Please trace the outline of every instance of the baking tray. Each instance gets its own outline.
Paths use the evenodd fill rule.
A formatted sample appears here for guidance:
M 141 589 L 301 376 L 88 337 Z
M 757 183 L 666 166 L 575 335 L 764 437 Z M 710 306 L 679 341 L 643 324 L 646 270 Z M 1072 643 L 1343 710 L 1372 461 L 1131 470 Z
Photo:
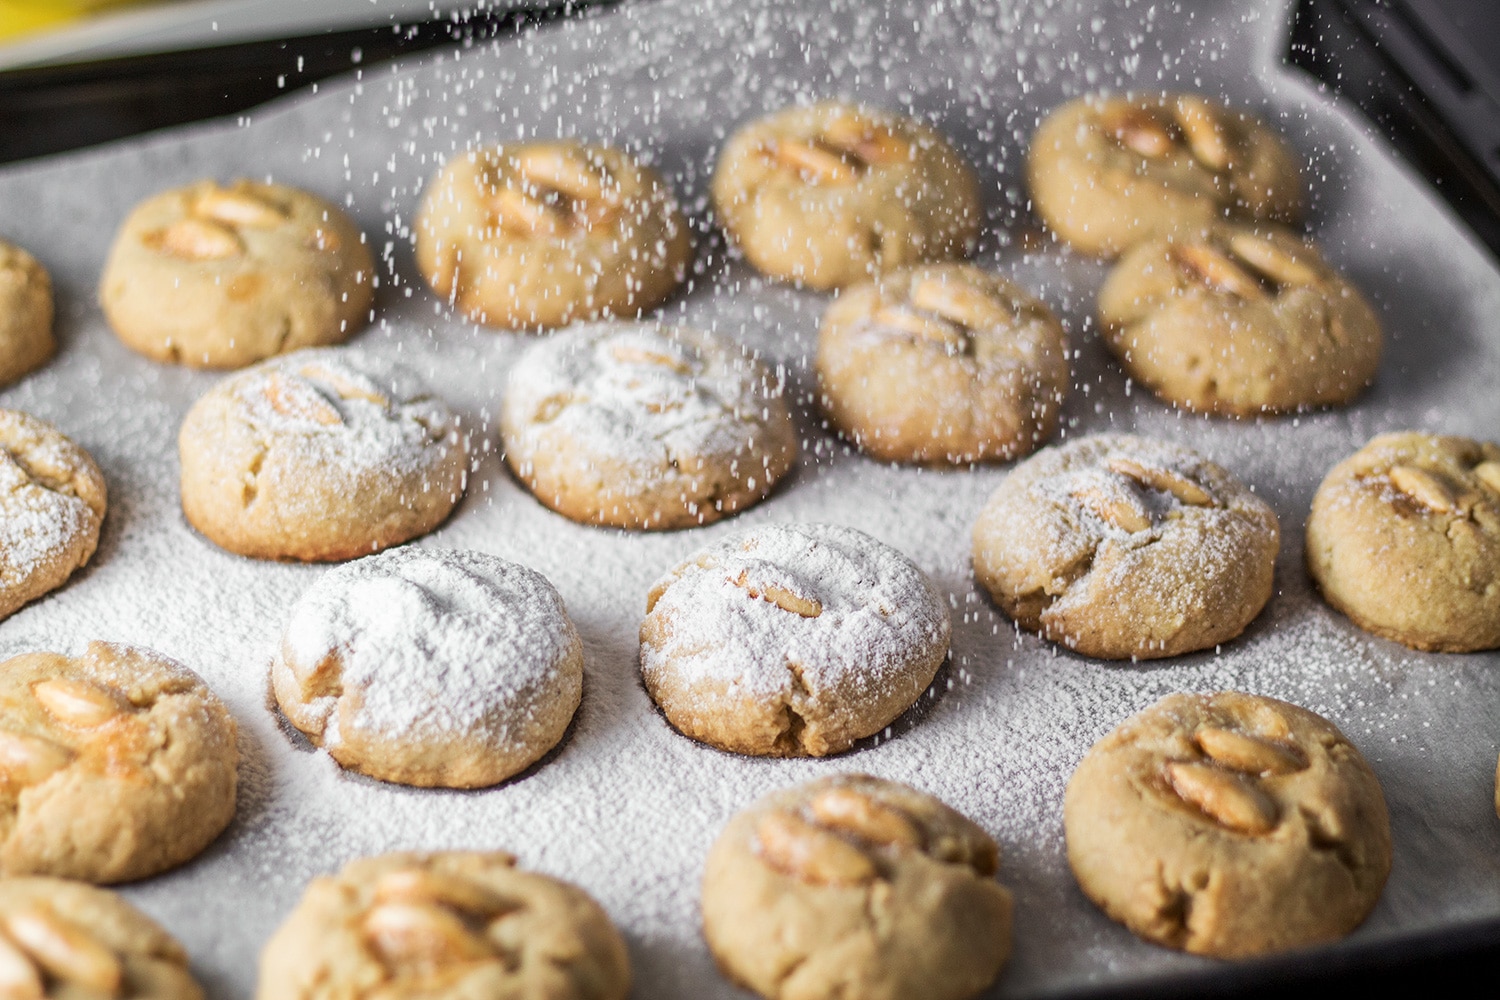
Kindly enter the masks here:
M 762 792 L 836 770 L 861 770 L 909 782 L 956 805 L 996 835 L 1005 854 L 1000 879 L 1017 894 L 1016 950 L 995 995 L 1036 996 L 1219 983 L 1248 969 L 1150 947 L 1104 917 L 1075 888 L 1062 851 L 1061 790 L 1080 756 L 1124 716 L 1175 690 L 1245 689 L 1292 700 L 1333 718 L 1366 754 L 1386 788 L 1396 842 L 1393 874 L 1375 914 L 1348 941 L 1296 961 L 1330 967 L 1449 936 L 1485 939 L 1500 911 L 1500 829 L 1491 800 L 1500 720 L 1500 656 L 1419 654 L 1364 634 L 1316 600 L 1301 569 L 1302 522 L 1321 474 L 1376 432 L 1408 426 L 1493 438 L 1500 435 L 1500 274 L 1443 206 L 1349 114 L 1280 62 L 1290 10 L 1255 2 L 1200 3 L 1173 15 L 1105 2 L 1046 5 L 690 2 L 659 0 L 353 79 L 255 115 L 252 124 L 202 126 L 0 170 L 0 234 L 33 249 L 59 284 L 61 356 L 0 398 L 55 423 L 91 450 L 109 478 L 112 504 L 97 556 L 67 587 L 0 624 L 0 656 L 38 648 L 75 649 L 91 637 L 147 643 L 200 671 L 240 719 L 244 757 L 240 812 L 230 831 L 193 864 L 123 891 L 183 940 L 212 996 L 249 997 L 258 950 L 312 877 L 359 855 L 392 848 L 508 847 L 528 865 L 581 884 L 605 906 L 628 938 L 640 997 L 733 997 L 699 938 L 695 902 L 703 855 L 728 816 Z M 291 741 L 265 706 L 265 668 L 288 606 L 324 569 L 247 561 L 221 552 L 188 529 L 177 507 L 175 433 L 183 413 L 217 376 L 151 364 L 130 353 L 106 331 L 93 292 L 111 234 L 130 204 L 159 189 L 205 176 L 272 176 L 345 202 L 384 258 L 377 324 L 356 343 L 414 364 L 488 440 L 505 369 L 527 340 L 459 322 L 416 281 L 408 234 L 422 184 L 440 159 L 475 142 L 563 134 L 624 144 L 665 169 L 704 231 L 690 288 L 663 312 L 750 343 L 788 373 L 806 444 L 800 468 L 767 502 L 720 526 L 646 536 L 577 526 L 540 507 L 487 454 L 455 516 L 423 544 L 482 548 L 536 567 L 558 585 L 586 641 L 585 703 L 566 743 L 540 768 L 498 789 L 466 793 L 411 790 L 342 775 L 327 757 Z M 978 162 L 991 220 L 977 259 L 1042 294 L 1070 327 L 1077 385 L 1066 406 L 1065 436 L 1112 428 L 1165 436 L 1200 448 L 1255 485 L 1283 520 L 1276 596 L 1243 637 L 1215 652 L 1136 666 L 1103 666 L 1015 632 L 971 583 L 969 526 L 1007 468 L 943 471 L 884 466 L 851 453 L 823 429 L 809 404 L 808 359 L 826 297 L 763 281 L 727 255 L 707 226 L 706 183 L 714 152 L 735 123 L 788 101 L 843 95 L 922 114 Z M 1390 341 L 1377 385 L 1352 408 L 1273 420 L 1225 421 L 1181 415 L 1132 387 L 1101 345 L 1089 314 L 1105 268 L 1035 240 L 1020 171 L 1026 139 L 1041 112 L 1086 89 L 1129 86 L 1197 88 L 1260 109 L 1307 160 L 1313 233 L 1376 304 Z M 636 633 L 650 582 L 688 552 L 741 527 L 773 520 L 828 520 L 859 527 L 910 554 L 950 597 L 955 621 L 952 663 L 896 731 L 832 761 L 772 761 L 718 754 L 672 732 L 637 682 Z

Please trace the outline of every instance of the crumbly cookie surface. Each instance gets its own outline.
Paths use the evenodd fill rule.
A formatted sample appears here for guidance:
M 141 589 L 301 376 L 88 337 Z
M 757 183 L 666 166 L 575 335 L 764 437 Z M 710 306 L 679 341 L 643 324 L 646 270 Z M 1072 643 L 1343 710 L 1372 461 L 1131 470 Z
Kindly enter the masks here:
M 1326 601 L 1366 630 L 1417 649 L 1456 652 L 1500 648 L 1500 444 L 1417 432 L 1381 434 L 1329 472 L 1314 497 L 1306 531 L 1306 565 Z
M 1149 941 L 1197 953 L 1222 957 L 1250 956 L 1334 940 L 1360 924 L 1378 900 L 1392 862 L 1389 823 L 1380 785 L 1359 751 L 1326 719 L 1283 701 L 1235 692 L 1208 695 L 1174 694 L 1126 721 L 1089 751 L 1069 782 L 1063 807 L 1069 860 L 1081 887 L 1106 913 Z
M 942 135 L 916 119 L 844 102 L 830 101 L 809 106 L 788 108 L 750 122 L 732 134 L 719 154 L 710 190 L 719 221 L 750 262 L 760 272 L 817 289 L 839 288 L 901 266 L 966 257 L 978 235 L 983 212 L 973 171 Z
M 107 504 L 105 480 L 89 454 L 48 424 L 23 412 L 0 409 L 0 620 L 63 583 L 94 554 Z
M 948 606 L 926 575 L 903 554 L 854 529 L 826 524 L 772 524 L 733 535 L 694 554 L 652 586 L 641 631 L 641 667 L 645 688 L 675 728 L 693 738 L 728 751 L 765 756 L 822 756 L 848 749 L 856 740 L 880 731 L 910 706 L 929 685 L 947 655 L 951 630 Z
M 30 253 L 0 239 L 0 387 L 13 382 L 44 364 L 55 353 L 56 345 L 53 333 L 54 305 L 52 284 L 49 273 Z
M 238 368 L 288 351 L 343 342 L 366 324 L 373 295 L 374 263 L 360 232 L 345 213 L 327 201 L 290 186 L 237 180 L 226 186 L 207 180 L 153 196 L 134 208 L 120 227 L 101 278 L 100 301 L 113 330 L 128 346 L 156 360 L 206 368 Z
M 548 876 L 516 869 L 512 856 L 498 852 L 442 852 L 430 854 L 395 853 L 353 861 L 335 876 L 317 878 L 262 952 L 257 997 L 261 1000 L 391 1000 L 410 997 L 437 1000 L 513 997 L 564 1000 L 624 1000 L 630 989 L 630 966 L 624 942 L 602 909 L 579 888 Z
M 222 703 L 192 671 L 163 655 L 137 647 L 95 641 L 76 659 L 51 652 L 11 657 L 0 670 L 0 824 L 0 871 L 6 876 L 39 874 L 107 884 L 143 878 L 179 865 L 197 855 L 223 831 L 233 817 L 236 802 L 237 726 Z
M 253 558 L 340 561 L 365 555 L 427 533 L 444 521 L 463 493 L 468 473 L 468 440 L 450 409 L 404 366 L 350 348 L 302 350 L 226 378 L 197 401 L 186 416 L 179 434 L 182 506 L 190 524 L 224 549 Z
M 1318 249 L 1286 229 L 1262 224 L 1258 227 L 1218 225 L 1206 236 L 1151 240 L 1130 249 L 1113 269 L 1099 295 L 1099 314 L 1106 341 L 1130 374 L 1167 401 L 1195 411 L 1242 416 L 1348 403 L 1374 380 L 1382 351 L 1383 335 L 1379 321 L 1360 292 L 1326 263 Z
M 706 862 L 702 893 L 703 931 L 719 967 L 736 983 L 772 1000 L 815 1000 L 830 997 L 918 997 L 957 1000 L 977 995 L 995 979 L 1011 951 L 1012 895 L 994 880 L 1000 853 L 992 838 L 971 821 L 934 798 L 905 785 L 863 775 L 832 776 L 768 795 L 734 817 L 717 839 Z
M 1273 511 L 1230 473 L 1185 447 L 1130 435 L 1103 434 L 1046 449 L 1015 468 L 982 510 L 973 530 L 975 576 L 1004 611 L 1021 626 L 1086 655 L 1107 659 L 1167 657 L 1211 647 L 1239 635 L 1270 598 L 1280 527 Z
M 583 646 L 558 593 L 544 577 L 528 568 L 482 552 L 427 549 L 409 545 L 329 570 L 293 607 L 271 670 L 272 690 L 285 717 L 345 767 L 383 780 L 415 785 L 470 788 L 495 784 L 527 768 L 559 741 L 581 702 Z
M 840 432 L 869 454 L 888 461 L 959 464 L 1010 459 L 1032 452 L 1053 434 L 1069 380 L 1066 333 L 1046 305 L 1009 281 L 967 264 L 937 264 L 893 272 L 876 282 L 844 290 L 825 313 L 816 357 L 822 406 Z
M 81 883 L 48 877 L 10 877 L 0 880 L 0 964 L 8 997 L 18 1000 L 202 1000 L 204 993 L 190 975 L 188 957 L 179 943 L 154 922 L 113 893 Z
M 442 168 L 429 185 L 416 224 L 418 265 L 432 289 L 467 317 L 490 326 L 515 329 L 550 327 L 609 316 L 636 317 L 665 300 L 684 279 L 692 253 L 691 232 L 666 181 L 623 151 L 606 146 L 560 141 L 504 145 L 455 157 Z
M 501 434 L 509 467 L 543 504 L 576 521 L 633 529 L 675 529 L 711 523 L 756 503 L 790 470 L 798 454 L 796 432 L 776 378 L 741 348 L 725 338 L 687 328 L 641 323 L 609 323 L 575 326 L 535 343 L 511 369 L 501 412 Z
M 1196 94 L 1087 96 L 1062 105 L 1044 118 L 1033 137 L 1026 164 L 1034 207 L 1047 226 L 1075 248 L 1091 254 L 1114 256 L 1135 244 L 1154 237 L 1198 234 L 1224 218 L 1297 222 L 1302 212 L 1303 185 L 1294 155 L 1277 134 L 1252 115 Z

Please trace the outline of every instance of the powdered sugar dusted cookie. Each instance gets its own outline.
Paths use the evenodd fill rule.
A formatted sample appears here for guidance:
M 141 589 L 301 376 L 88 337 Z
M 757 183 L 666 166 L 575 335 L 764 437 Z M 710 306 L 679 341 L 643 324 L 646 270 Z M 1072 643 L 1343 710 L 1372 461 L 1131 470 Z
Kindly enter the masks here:
M 558 743 L 581 701 L 583 646 L 558 593 L 545 578 L 530 569 L 481 552 L 425 549 L 413 546 L 385 552 L 329 571 L 294 605 L 271 669 L 272 690 L 286 718 L 345 767 L 383 780 L 419 786 L 478 787 L 495 784 L 525 769 Z
M 776 380 L 741 347 L 723 338 L 683 327 L 614 323 L 573 327 L 538 342 L 512 367 L 500 417 L 507 464 L 545 505 L 577 521 L 635 529 L 672 529 L 710 523 L 760 501 L 793 465 L 797 454 L 796 433 Z
M 1168 657 L 1213 646 L 1239 635 L 1270 598 L 1280 527 L 1273 511 L 1227 471 L 1185 447 L 1135 436 L 1104 434 L 1046 449 L 1016 467 L 982 510 L 973 532 L 975 574 L 1002 609 L 1020 625 L 1087 655 L 1108 659 Z
M 618 148 L 559 141 L 507 145 L 468 153 L 452 159 L 430 183 L 416 223 L 418 264 L 432 288 L 471 319 L 493 326 L 511 328 L 549 327 L 606 316 L 634 317 L 662 302 L 684 279 L 692 251 L 691 233 L 668 186 L 655 172 Z
M 926 575 L 903 554 L 852 528 L 823 524 L 765 525 L 730 537 L 696 553 L 652 586 L 641 631 L 641 668 L 646 689 L 670 722 L 685 735 L 728 751 L 767 756 L 823 756 L 847 749 L 857 740 L 880 731 L 909 707 L 932 681 L 948 652 L 951 627 L 947 604 Z
M 431 531 L 448 516 L 464 490 L 468 468 L 467 438 L 452 411 L 403 366 L 349 348 L 298 351 L 225 379 L 193 404 L 179 433 L 183 511 L 191 524 L 223 549 L 257 558 L 335 561 L 370 553 Z
M 846 289 L 825 313 L 816 357 L 822 405 L 836 427 L 866 452 L 889 461 L 960 464 L 1014 458 L 1031 452 L 1053 433 L 1069 378 L 1066 334 L 1047 306 L 1010 282 L 967 264 L 938 264 L 893 272 L 875 283 Z
M 787 108 L 744 125 L 729 138 L 717 159 L 711 191 L 718 219 L 752 265 L 765 274 L 822 289 L 841 287 L 904 265 L 961 258 L 969 252 L 984 216 L 974 175 L 959 153 L 936 131 L 915 119 L 868 107 L 829 100 L 812 106 Z
M 54 305 L 51 279 L 44 267 L 24 250 L 0 239 L 0 385 L 8 384 L 41 366 L 53 355 L 56 346 L 53 334 Z
M 0 409 L 0 619 L 8 616 L 27 603 L 62 585 L 75 570 L 86 564 L 94 553 L 107 504 L 104 478 L 88 453 L 48 424 L 23 412 Z

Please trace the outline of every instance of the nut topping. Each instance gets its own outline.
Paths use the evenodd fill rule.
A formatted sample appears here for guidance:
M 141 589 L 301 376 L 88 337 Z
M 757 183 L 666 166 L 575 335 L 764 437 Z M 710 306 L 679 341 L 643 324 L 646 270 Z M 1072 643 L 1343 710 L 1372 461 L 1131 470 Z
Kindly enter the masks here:
M 1437 513 L 1452 513 L 1458 509 L 1455 497 L 1445 482 L 1437 475 L 1411 465 L 1396 465 L 1389 473 L 1390 481 L 1395 488 L 1421 505 Z
M 44 1000 L 45 995 L 42 981 L 38 971 L 29 957 L 6 937 L 0 934 L 0 996 L 8 1000 Z
M 501 228 L 510 233 L 526 236 L 554 236 L 562 234 L 565 224 L 553 207 L 541 200 L 517 189 L 508 187 L 497 190 L 490 200 L 491 206 Z
M 37 907 L 13 912 L 0 917 L 5 933 L 47 973 L 54 978 L 108 997 L 118 997 L 121 989 L 123 972 L 118 956 L 83 929 L 45 909 Z
M 199 195 L 193 207 L 193 213 L 201 218 L 215 221 L 234 227 L 243 227 L 263 229 L 272 228 L 286 220 L 286 215 L 282 210 L 244 189 L 227 189 L 215 186 Z
M 524 148 L 515 154 L 516 167 L 521 176 L 533 185 L 555 191 L 571 199 L 580 201 L 601 199 L 612 193 L 607 186 L 607 175 L 602 168 L 588 162 L 573 150 L 554 146 Z
M 461 912 L 488 918 L 514 908 L 512 904 L 481 883 L 458 876 L 415 868 L 391 871 L 380 876 L 374 887 L 374 898 L 377 903 L 439 904 Z
M 1249 300 L 1267 299 L 1266 291 L 1257 279 L 1243 269 L 1228 256 L 1209 245 L 1195 243 L 1173 246 L 1171 254 L 1193 278 L 1212 288 Z
M 119 716 L 127 706 L 112 690 L 98 684 L 78 679 L 54 678 L 37 682 L 32 688 L 33 694 L 50 715 L 63 724 L 83 728 L 92 728 Z
M 308 382 L 287 376 L 281 372 L 273 371 L 266 376 L 265 396 L 273 409 L 282 415 L 327 426 L 336 426 L 343 422 L 341 414 Z
M 823 791 L 810 802 L 809 811 L 820 826 L 848 833 L 872 844 L 920 847 L 925 840 L 919 827 L 904 813 L 852 788 L 836 787 Z
M 217 222 L 188 216 L 175 222 L 166 228 L 150 234 L 147 241 L 169 254 L 187 260 L 200 262 L 229 259 L 242 253 L 243 245 L 237 234 L 229 228 Z
M 1281 286 L 1305 286 L 1315 284 L 1320 278 L 1316 270 L 1301 260 L 1276 241 L 1245 232 L 1235 232 L 1229 238 L 1229 244 L 1235 255 L 1256 270 Z
M 1127 477 L 1144 487 L 1168 493 L 1181 502 L 1193 506 L 1207 506 L 1212 504 L 1212 498 L 1199 484 L 1186 476 L 1166 468 L 1143 465 L 1129 458 L 1117 456 L 1109 459 L 1107 463 L 1108 470 Z
M 1196 763 L 1170 762 L 1166 766 L 1166 775 L 1173 791 L 1181 798 L 1221 825 L 1237 832 L 1249 834 L 1267 833 L 1276 826 L 1279 810 L 1270 798 L 1239 775 L 1215 766 Z
M 391 965 L 412 965 L 429 968 L 490 957 L 493 953 L 483 939 L 471 931 L 462 919 L 449 910 L 432 904 L 392 901 L 375 906 L 364 918 L 363 931 L 370 944 L 383 961 Z
M 1075 491 L 1072 496 L 1087 510 L 1103 521 L 1119 530 L 1132 534 L 1150 529 L 1153 523 L 1149 513 L 1137 499 L 1122 491 L 1108 489 L 1099 485 L 1090 485 Z
M 873 314 L 872 321 L 880 328 L 897 330 L 914 338 L 939 344 L 953 353 L 963 353 L 967 348 L 970 339 L 961 328 L 943 319 L 923 315 L 900 306 L 887 306 Z
M 391 401 L 384 395 L 359 384 L 336 371 L 317 365 L 308 365 L 299 370 L 299 374 L 306 378 L 320 381 L 331 387 L 342 400 L 361 400 L 372 403 L 381 408 L 389 408 Z
M 1213 171 L 1224 171 L 1230 164 L 1231 157 L 1229 143 L 1216 111 L 1208 101 L 1194 95 L 1179 95 L 1175 103 L 1175 118 L 1195 159 Z
M 981 290 L 966 283 L 928 278 L 913 283 L 910 292 L 910 302 L 913 307 L 934 313 L 946 320 L 972 330 L 981 330 L 1005 323 L 1009 318 L 1009 314 Z
M 851 154 L 866 164 L 886 163 L 910 158 L 912 149 L 909 143 L 895 134 L 890 128 L 870 122 L 854 115 L 841 115 L 828 123 L 824 130 L 824 140 L 833 147 Z
M 808 142 L 793 140 L 781 140 L 776 143 L 773 150 L 774 157 L 788 168 L 796 170 L 809 183 L 843 184 L 854 181 L 858 174 L 857 167 L 844 155 L 815 142 Z
M 1475 475 L 1483 485 L 1496 494 L 1500 494 L 1500 461 L 1485 461 L 1474 467 L 1473 471 Z
M 30 786 L 41 782 L 70 763 L 74 757 L 71 751 L 49 740 L 0 729 L 0 778 L 12 783 Z
M 773 867 L 803 881 L 821 884 L 847 885 L 862 884 L 875 878 L 877 871 L 874 862 L 856 847 L 834 834 L 797 817 L 781 812 L 772 812 L 761 817 L 755 828 L 760 855 Z
M 1169 128 L 1149 110 L 1123 103 L 1110 103 L 1101 114 L 1101 124 L 1105 132 L 1123 147 L 1148 159 L 1157 159 L 1167 156 L 1175 147 L 1175 138 Z
M 1198 730 L 1196 737 L 1198 744 L 1209 757 L 1217 763 L 1232 770 L 1258 775 L 1278 775 L 1296 772 L 1308 766 L 1305 758 L 1294 748 L 1230 730 L 1213 727 L 1205 727 Z
M 680 375 L 688 375 L 692 373 L 692 367 L 689 361 L 682 357 L 635 344 L 618 342 L 610 346 L 611 354 L 617 362 L 628 364 L 666 368 Z
M 732 584 L 745 590 L 751 598 L 764 600 L 786 611 L 794 613 L 804 618 L 815 618 L 822 614 L 822 603 L 815 598 L 801 596 L 786 588 L 776 585 L 757 586 L 750 583 L 748 577 L 748 571 L 742 570 L 738 577 L 729 579 Z

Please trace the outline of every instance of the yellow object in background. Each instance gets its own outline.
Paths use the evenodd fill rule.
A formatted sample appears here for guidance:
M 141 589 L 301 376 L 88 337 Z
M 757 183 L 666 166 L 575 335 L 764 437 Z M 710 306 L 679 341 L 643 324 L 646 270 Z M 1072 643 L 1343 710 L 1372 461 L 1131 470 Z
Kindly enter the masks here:
M 143 0 L 0 0 L 0 43 L 20 36 L 64 25 L 112 8 L 138 4 Z

